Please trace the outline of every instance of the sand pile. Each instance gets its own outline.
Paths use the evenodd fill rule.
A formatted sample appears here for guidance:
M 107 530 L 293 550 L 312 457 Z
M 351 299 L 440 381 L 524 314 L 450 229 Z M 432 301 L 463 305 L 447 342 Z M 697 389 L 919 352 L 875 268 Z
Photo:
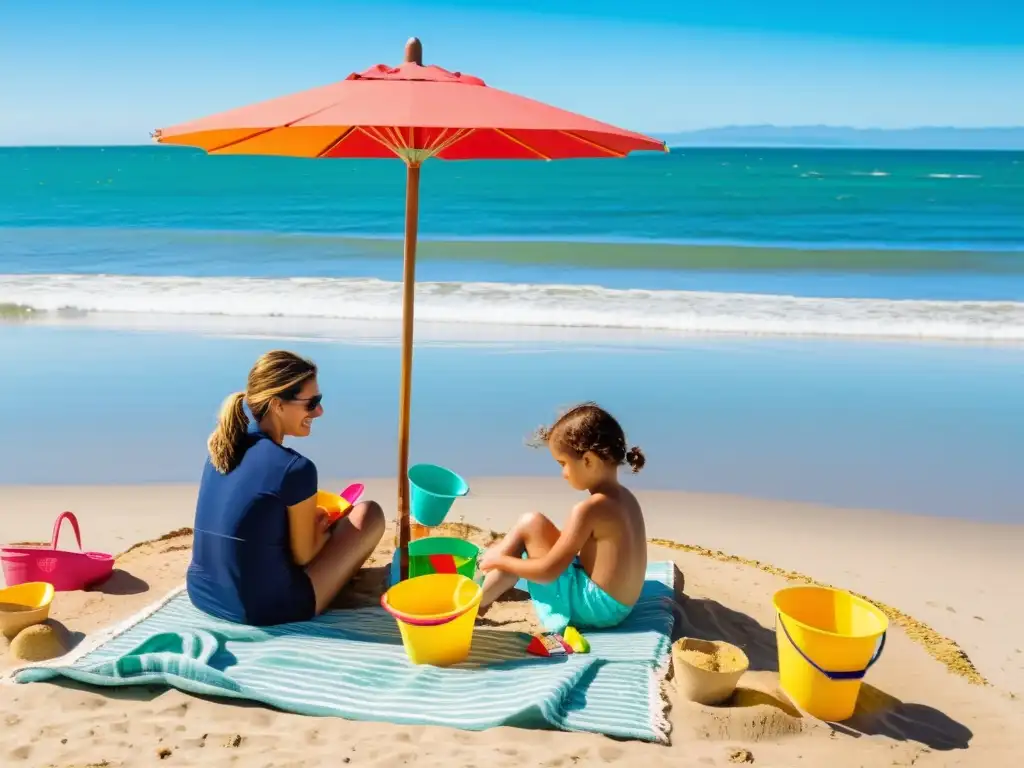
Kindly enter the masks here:
M 13 662 L 24 662 L 29 663 L 49 660 L 62 656 L 70 650 L 71 639 L 66 628 L 58 622 L 48 620 L 42 623 L 25 628 L 10 641 L 9 654 Z
M 729 699 L 721 705 L 712 707 L 680 702 L 676 705 L 687 708 L 686 719 L 688 727 L 703 740 L 719 742 L 738 742 L 752 743 L 775 742 L 817 727 L 816 721 L 806 720 L 789 702 L 781 691 L 768 692 L 751 688 L 743 687 L 736 689 Z

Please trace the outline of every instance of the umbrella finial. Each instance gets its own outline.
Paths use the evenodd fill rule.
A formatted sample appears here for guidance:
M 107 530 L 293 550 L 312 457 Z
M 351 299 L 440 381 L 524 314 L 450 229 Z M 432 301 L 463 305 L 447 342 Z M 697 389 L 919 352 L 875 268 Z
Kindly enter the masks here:
M 404 61 L 407 63 L 414 63 L 422 67 L 422 45 L 419 39 L 415 37 L 411 37 L 407 42 L 405 48 L 405 56 Z

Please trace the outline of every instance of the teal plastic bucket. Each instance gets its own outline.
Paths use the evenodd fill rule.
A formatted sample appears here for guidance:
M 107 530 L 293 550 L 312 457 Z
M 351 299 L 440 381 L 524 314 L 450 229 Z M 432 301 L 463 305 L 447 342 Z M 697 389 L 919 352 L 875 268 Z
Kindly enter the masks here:
M 409 578 L 438 573 L 457 573 L 475 581 L 477 562 L 481 549 L 471 542 L 454 537 L 433 536 L 410 542 L 408 547 L 409 559 Z
M 410 511 L 416 522 L 422 525 L 432 527 L 439 525 L 443 522 L 455 499 L 468 494 L 469 487 L 465 480 L 455 473 L 443 467 L 430 464 L 418 464 L 408 469 L 408 477 L 410 484 Z

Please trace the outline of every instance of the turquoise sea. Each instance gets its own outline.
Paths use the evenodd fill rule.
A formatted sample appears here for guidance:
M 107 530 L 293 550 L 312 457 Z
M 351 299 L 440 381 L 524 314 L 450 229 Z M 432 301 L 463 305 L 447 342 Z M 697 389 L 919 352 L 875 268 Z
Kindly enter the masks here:
M 1024 341 L 1024 153 L 742 149 L 680 149 L 670 154 L 634 156 L 621 161 L 429 163 L 423 171 L 419 318 L 451 323 L 648 329 L 682 332 L 849 335 L 1003 341 Z M 215 157 L 182 148 L 0 148 L 0 303 L 52 310 L 70 306 L 84 311 L 376 319 L 397 318 L 405 168 L 396 161 L 319 161 L 279 158 Z
M 595 397 L 615 412 L 651 459 L 637 484 L 1024 522 L 1024 488 L 1015 465 L 1024 443 L 1024 153 L 747 149 L 681 149 L 614 161 L 427 164 L 423 175 L 412 459 L 443 462 L 472 476 L 549 473 L 549 461 L 523 446 L 524 436 L 567 403 Z M 0 398 L 8 406 L 0 423 L 0 483 L 194 482 L 214 412 L 225 394 L 240 387 L 254 357 L 271 346 L 290 346 L 320 361 L 328 411 L 305 448 L 331 478 L 379 476 L 394 472 L 404 170 L 398 161 L 315 161 L 244 157 L 212 158 L 190 150 L 161 147 L 0 148 Z

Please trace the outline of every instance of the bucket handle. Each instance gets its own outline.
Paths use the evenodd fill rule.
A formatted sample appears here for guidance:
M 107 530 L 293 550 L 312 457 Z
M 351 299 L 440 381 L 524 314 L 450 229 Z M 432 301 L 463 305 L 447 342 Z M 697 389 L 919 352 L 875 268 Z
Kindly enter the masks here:
M 863 679 L 867 672 L 879 659 L 885 646 L 887 632 L 883 632 L 876 650 L 864 669 L 852 671 L 829 671 L 824 669 L 807 656 L 804 652 L 795 642 L 788 631 L 780 614 L 777 614 L 777 623 L 782 629 L 786 638 L 793 647 L 807 663 L 831 681 L 846 681 Z
M 66 519 L 71 523 L 77 542 L 79 551 L 83 550 L 79 524 L 75 515 L 70 511 L 65 511 L 59 515 L 55 522 L 52 533 L 51 544 L 51 549 L 57 550 L 58 544 L 58 540 L 62 524 Z
M 472 608 L 472 603 L 453 614 L 442 618 L 427 619 L 410 616 L 396 610 L 387 603 L 386 593 L 381 596 L 381 605 L 384 610 L 398 620 L 409 625 L 423 627 L 427 627 L 440 626 L 451 622 L 459 618 Z

